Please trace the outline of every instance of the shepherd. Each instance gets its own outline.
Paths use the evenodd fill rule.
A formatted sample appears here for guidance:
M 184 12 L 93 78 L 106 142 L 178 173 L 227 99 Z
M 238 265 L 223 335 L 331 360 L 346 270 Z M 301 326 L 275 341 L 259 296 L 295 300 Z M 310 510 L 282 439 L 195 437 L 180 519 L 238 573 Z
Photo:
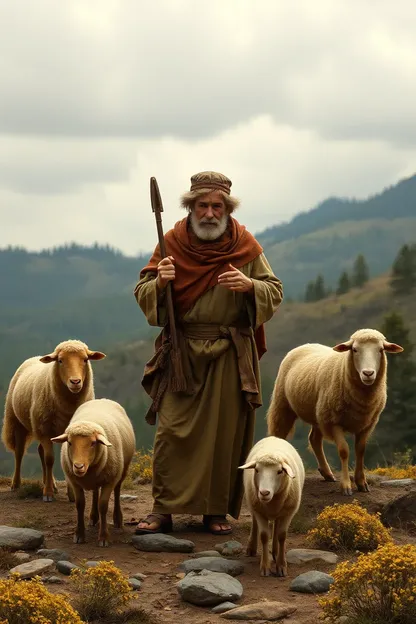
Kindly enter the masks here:
M 264 324 L 272 318 L 283 298 L 282 283 L 273 273 L 260 245 L 251 233 L 231 215 L 240 203 L 231 193 L 232 180 L 220 173 L 209 171 L 192 175 L 190 191 L 182 195 L 181 204 L 189 214 L 164 235 L 165 251 L 158 244 L 148 264 L 140 271 L 140 279 L 133 292 L 150 326 L 163 327 L 155 343 L 155 356 L 146 364 L 142 385 L 153 401 L 146 419 L 150 424 L 157 424 L 153 454 L 153 510 L 137 524 L 136 533 L 143 534 L 173 531 L 172 514 L 202 515 L 205 529 L 215 535 L 226 535 L 233 531 L 226 514 L 238 520 L 243 496 L 242 472 L 237 469 L 245 460 L 254 440 L 255 410 L 262 405 L 259 360 L 266 351 Z M 166 293 L 168 283 L 172 283 L 172 295 L 175 312 L 175 336 L 181 353 L 181 370 L 186 381 L 186 387 L 174 388 L 168 379 L 174 375 L 168 355 L 172 332 L 170 327 Z

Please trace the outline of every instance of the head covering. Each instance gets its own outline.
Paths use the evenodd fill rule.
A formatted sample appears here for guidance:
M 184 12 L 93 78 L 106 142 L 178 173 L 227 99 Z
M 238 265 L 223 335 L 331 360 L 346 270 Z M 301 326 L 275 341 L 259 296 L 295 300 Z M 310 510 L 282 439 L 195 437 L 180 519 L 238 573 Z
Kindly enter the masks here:
M 212 190 L 220 190 L 229 195 L 232 184 L 231 180 L 223 174 L 211 171 L 207 171 L 194 174 L 191 178 L 191 183 L 190 192 L 203 189 Z

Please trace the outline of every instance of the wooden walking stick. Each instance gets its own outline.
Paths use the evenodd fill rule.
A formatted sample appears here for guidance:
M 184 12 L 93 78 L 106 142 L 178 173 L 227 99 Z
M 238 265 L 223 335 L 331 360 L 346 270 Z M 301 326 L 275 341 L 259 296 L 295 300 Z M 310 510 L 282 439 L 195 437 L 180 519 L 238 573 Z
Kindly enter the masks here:
M 187 384 L 183 371 L 181 355 L 178 343 L 172 292 L 172 283 L 169 281 L 166 287 L 166 297 L 168 317 L 171 344 L 170 351 L 170 389 L 174 392 L 185 391 Z M 163 205 L 157 181 L 155 177 L 150 177 L 150 190 L 152 210 L 155 214 L 161 257 L 162 259 L 167 256 L 163 231 L 161 214 L 163 211 Z

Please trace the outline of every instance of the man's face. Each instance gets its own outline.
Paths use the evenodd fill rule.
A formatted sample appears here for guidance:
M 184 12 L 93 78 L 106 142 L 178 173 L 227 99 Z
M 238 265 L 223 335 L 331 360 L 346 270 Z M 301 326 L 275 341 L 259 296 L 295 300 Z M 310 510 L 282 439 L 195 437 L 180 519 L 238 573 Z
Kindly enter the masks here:
M 197 237 L 203 240 L 215 240 L 223 235 L 227 227 L 228 219 L 228 212 L 223 199 L 221 193 L 216 190 L 197 199 L 191 213 L 190 219 L 192 227 Z

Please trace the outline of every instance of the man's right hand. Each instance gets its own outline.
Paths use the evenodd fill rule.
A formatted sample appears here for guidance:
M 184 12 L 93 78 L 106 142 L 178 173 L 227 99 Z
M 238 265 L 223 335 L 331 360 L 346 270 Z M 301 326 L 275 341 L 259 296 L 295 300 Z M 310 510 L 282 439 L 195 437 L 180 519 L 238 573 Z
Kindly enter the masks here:
M 169 281 L 173 281 L 175 278 L 175 272 L 174 259 L 172 256 L 168 256 L 161 260 L 157 266 L 158 275 L 157 280 L 158 287 L 163 290 L 167 285 Z

